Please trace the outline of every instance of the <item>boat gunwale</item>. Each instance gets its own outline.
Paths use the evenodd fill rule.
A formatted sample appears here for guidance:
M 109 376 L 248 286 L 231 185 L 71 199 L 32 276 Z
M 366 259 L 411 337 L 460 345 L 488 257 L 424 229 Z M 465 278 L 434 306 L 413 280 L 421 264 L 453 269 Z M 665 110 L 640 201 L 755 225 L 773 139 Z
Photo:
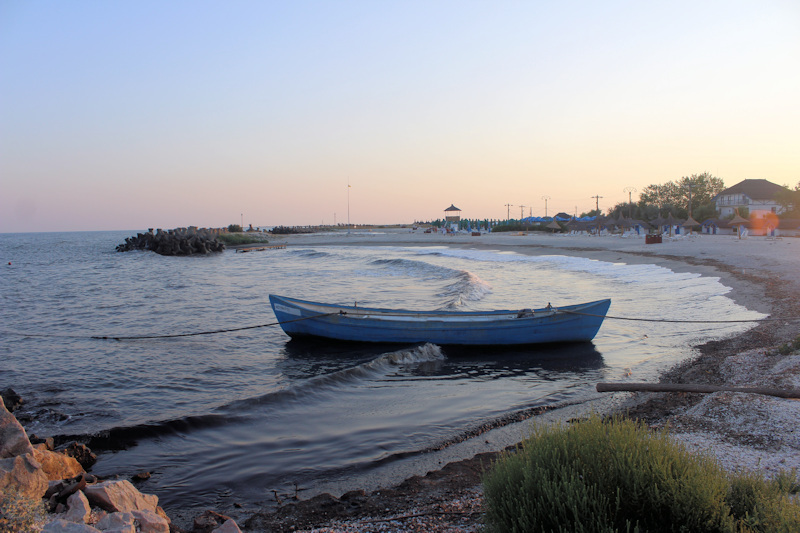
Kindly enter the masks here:
M 356 319 L 369 319 L 381 321 L 420 321 L 437 320 L 445 322 L 463 321 L 468 322 L 483 322 L 505 320 L 540 319 L 562 314 L 559 309 L 572 311 L 605 303 L 611 299 L 604 299 L 559 307 L 533 309 L 525 308 L 514 310 L 466 311 L 452 311 L 440 310 L 420 311 L 396 309 L 352 306 L 315 302 L 269 294 L 270 300 L 275 299 L 277 304 L 284 303 L 302 311 L 319 313 L 321 315 L 329 315 L 334 312 L 338 316 Z

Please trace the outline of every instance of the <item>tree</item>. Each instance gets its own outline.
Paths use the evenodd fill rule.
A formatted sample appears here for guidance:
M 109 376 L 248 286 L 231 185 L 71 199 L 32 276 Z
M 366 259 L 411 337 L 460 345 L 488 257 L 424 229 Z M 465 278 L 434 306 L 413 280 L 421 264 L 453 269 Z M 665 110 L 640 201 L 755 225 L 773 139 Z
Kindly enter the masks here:
M 800 213 L 800 181 L 792 191 L 787 185 L 784 190 L 777 193 L 775 198 L 776 202 L 783 207 L 783 211 L 782 216 L 787 217 L 797 217 Z
M 683 177 L 676 181 L 666 183 L 662 185 L 650 185 L 643 190 L 640 196 L 640 204 L 658 206 L 660 212 L 667 211 L 673 211 L 676 216 L 687 216 L 690 206 L 693 212 L 701 207 L 713 204 L 713 198 L 725 189 L 723 179 L 712 176 L 708 171 L 704 173 Z M 690 205 L 690 192 L 691 194 L 691 206 Z

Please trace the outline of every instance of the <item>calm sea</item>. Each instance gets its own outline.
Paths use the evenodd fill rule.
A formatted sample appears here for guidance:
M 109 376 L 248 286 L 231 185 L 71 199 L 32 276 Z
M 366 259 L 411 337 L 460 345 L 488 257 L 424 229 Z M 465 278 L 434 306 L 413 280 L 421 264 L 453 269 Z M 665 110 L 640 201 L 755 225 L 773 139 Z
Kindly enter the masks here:
M 509 252 L 440 247 L 291 246 L 287 249 L 243 254 L 231 251 L 207 257 L 164 257 L 148 252 L 115 253 L 115 246 L 136 232 L 0 234 L 0 389 L 11 385 L 27 402 L 19 414 L 30 434 L 76 436 L 102 451 L 93 472 L 103 475 L 153 472 L 141 491 L 157 494 L 168 512 L 229 507 L 235 502 L 254 507 L 273 498 L 273 489 L 283 494 L 354 476 L 366 476 L 381 465 L 427 453 L 531 408 L 580 402 L 593 396 L 595 382 L 632 376 L 637 381 L 653 379 L 660 370 L 692 355 L 691 345 L 744 331 L 748 325 L 682 325 L 606 320 L 594 343 L 557 347 L 498 350 L 419 346 L 372 347 L 292 341 L 276 326 L 215 335 L 154 340 L 93 340 L 88 337 L 189 333 L 274 323 L 268 293 L 329 302 L 421 309 L 509 309 L 567 304 L 612 297 L 611 316 L 674 319 L 729 319 L 762 317 L 733 303 L 717 279 L 672 271 L 656 265 L 630 265 L 554 255 L 533 257 Z

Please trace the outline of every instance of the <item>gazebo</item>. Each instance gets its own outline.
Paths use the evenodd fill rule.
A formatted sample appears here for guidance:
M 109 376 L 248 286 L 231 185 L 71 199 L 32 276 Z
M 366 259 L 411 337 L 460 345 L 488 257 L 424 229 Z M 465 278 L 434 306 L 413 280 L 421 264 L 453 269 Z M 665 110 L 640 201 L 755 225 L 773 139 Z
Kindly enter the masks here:
M 460 215 L 461 209 L 458 208 L 451 204 L 452 205 L 445 209 L 445 220 L 448 222 L 453 222 L 458 223 L 460 220 Z

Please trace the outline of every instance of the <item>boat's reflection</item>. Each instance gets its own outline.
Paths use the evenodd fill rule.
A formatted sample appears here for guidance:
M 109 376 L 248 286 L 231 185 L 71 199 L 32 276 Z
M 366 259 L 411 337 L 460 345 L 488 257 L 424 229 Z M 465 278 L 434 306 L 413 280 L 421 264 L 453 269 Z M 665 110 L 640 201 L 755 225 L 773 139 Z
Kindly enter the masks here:
M 329 340 L 309 338 L 305 339 L 294 339 L 286 343 L 282 351 L 283 360 L 278 364 L 286 375 L 299 378 L 339 371 L 370 361 L 389 353 L 407 351 L 419 356 L 419 363 L 403 366 L 408 373 L 415 375 L 431 375 L 440 378 L 469 376 L 473 378 L 484 379 L 532 373 L 551 376 L 556 380 L 559 373 L 579 373 L 599 370 L 605 366 L 603 357 L 592 342 L 546 344 L 508 347 L 450 346 L 437 347 L 445 357 L 440 360 L 435 358 L 427 359 L 423 345 L 333 342 Z

